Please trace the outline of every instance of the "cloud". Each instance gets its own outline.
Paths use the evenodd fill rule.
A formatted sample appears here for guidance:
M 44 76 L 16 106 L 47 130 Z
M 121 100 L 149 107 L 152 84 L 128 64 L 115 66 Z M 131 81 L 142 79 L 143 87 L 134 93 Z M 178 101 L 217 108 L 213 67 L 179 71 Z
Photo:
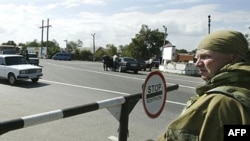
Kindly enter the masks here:
M 59 43 L 61 47 L 65 47 L 65 43 L 64 40 L 72 41 L 76 41 L 79 39 L 83 41 L 84 46 L 91 47 L 93 42 L 91 34 L 96 33 L 96 46 L 104 46 L 107 44 L 113 44 L 117 46 L 122 45 L 129 44 L 131 40 L 139 31 L 143 23 L 147 25 L 152 29 L 158 29 L 162 32 L 164 32 L 163 24 L 167 27 L 167 31 L 169 35 L 167 39 L 176 45 L 180 49 L 193 50 L 196 46 L 201 38 L 207 34 L 208 26 L 208 15 L 211 15 L 211 31 L 226 28 L 235 29 L 241 31 L 245 28 L 248 29 L 250 20 L 249 11 L 244 10 L 232 10 L 227 12 L 223 11 L 222 5 L 216 4 L 197 5 L 184 8 L 175 8 L 177 7 L 166 8 L 161 4 L 151 1 L 146 1 L 151 4 L 151 6 L 134 4 L 120 8 L 115 5 L 116 8 L 116 12 L 108 11 L 109 9 L 113 10 L 109 2 L 102 0 L 91 1 L 73 0 L 68 0 L 61 3 L 50 3 L 41 5 L 37 5 L 33 3 L 27 4 L 8 4 L 0 5 L 0 42 L 2 43 L 12 39 L 17 43 L 24 43 L 28 41 L 33 41 L 34 39 L 41 40 L 41 30 L 42 20 L 44 20 L 44 25 L 48 24 L 46 19 L 50 19 L 49 23 L 53 26 L 49 28 L 49 40 L 55 39 Z M 156 9 L 157 6 L 157 11 L 150 12 L 146 10 Z M 46 38 L 46 29 L 44 29 L 44 41 Z M 183 2 L 191 2 L 195 3 L 200 1 L 180 1 Z
M 67 0 L 65 1 L 60 5 L 67 7 L 68 8 L 69 8 L 81 6 L 81 4 L 88 5 L 105 5 L 105 1 L 103 0 Z

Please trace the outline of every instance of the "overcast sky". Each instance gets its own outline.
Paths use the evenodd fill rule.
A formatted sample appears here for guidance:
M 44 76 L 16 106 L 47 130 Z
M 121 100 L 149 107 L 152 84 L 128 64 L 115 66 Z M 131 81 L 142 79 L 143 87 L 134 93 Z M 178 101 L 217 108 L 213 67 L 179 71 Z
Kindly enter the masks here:
M 7 0 L 0 0 L 0 44 L 7 41 L 14 40 L 16 44 L 30 42 L 36 39 L 40 42 L 42 30 L 41 29 L 43 19 L 45 27 L 47 24 L 47 19 L 49 19 L 49 40 L 55 39 L 61 47 L 65 48 L 66 44 L 65 40 L 71 41 L 75 41 L 79 40 L 83 41 L 84 47 L 93 47 L 93 38 L 92 34 L 95 33 L 95 42 L 97 47 L 101 46 L 105 47 L 108 44 L 113 44 L 117 46 L 129 44 L 131 40 L 140 29 L 142 24 L 147 24 L 151 30 L 157 29 L 164 33 L 163 25 L 167 27 L 168 36 L 167 39 L 175 45 L 179 49 L 185 49 L 189 51 L 194 50 L 202 37 L 208 34 L 208 15 L 211 15 L 211 32 L 221 29 L 230 29 L 237 30 L 244 33 L 250 32 L 250 1 L 248 0 Z M 47 35 L 45 28 L 43 40 L 46 41 Z

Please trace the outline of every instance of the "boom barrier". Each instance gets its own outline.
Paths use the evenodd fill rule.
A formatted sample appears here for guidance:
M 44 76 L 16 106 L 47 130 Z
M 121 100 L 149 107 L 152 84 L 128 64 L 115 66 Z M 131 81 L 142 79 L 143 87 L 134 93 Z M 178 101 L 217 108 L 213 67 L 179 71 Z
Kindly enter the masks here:
M 28 116 L 26 116 L 19 118 L 9 120 L 0 122 L 0 135 L 1 135 L 10 131 L 28 127 L 40 124 L 57 120 L 89 112 L 105 108 L 120 107 L 120 111 L 118 115 L 113 115 L 116 117 L 120 124 L 119 125 L 119 141 L 127 141 L 128 133 L 128 128 L 129 114 L 133 109 L 136 104 L 142 97 L 142 93 L 137 93 L 139 94 L 136 94 L 120 97 L 113 98 L 95 102 L 96 103 L 92 103 L 69 108 L 56 110 Z M 169 86 L 167 87 L 167 91 L 171 91 L 176 90 L 180 87 L 177 83 L 176 85 Z

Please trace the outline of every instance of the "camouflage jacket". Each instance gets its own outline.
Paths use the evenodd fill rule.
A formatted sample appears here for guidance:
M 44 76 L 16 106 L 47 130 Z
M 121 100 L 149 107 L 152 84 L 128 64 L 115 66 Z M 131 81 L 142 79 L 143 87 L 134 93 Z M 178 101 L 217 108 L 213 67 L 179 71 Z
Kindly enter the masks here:
M 186 106 L 180 116 L 169 125 L 166 131 L 157 141 L 223 141 L 223 126 L 226 124 L 250 124 L 250 64 L 241 62 L 231 65 L 227 65 L 220 70 L 220 72 L 204 85 L 196 89 L 197 95 L 193 97 L 188 101 Z

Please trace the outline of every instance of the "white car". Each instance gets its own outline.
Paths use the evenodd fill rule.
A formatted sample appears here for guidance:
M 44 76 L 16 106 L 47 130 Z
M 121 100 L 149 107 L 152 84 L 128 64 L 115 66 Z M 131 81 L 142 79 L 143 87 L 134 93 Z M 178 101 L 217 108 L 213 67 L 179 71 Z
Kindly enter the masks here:
M 29 64 L 27 62 L 23 56 L 22 55 L 8 54 L 0 54 L 0 78 L 7 79 L 11 85 L 13 85 L 15 84 L 17 80 L 24 80 L 31 79 L 33 83 L 34 82 L 38 82 L 38 81 L 42 75 L 43 76 L 41 67 Z

